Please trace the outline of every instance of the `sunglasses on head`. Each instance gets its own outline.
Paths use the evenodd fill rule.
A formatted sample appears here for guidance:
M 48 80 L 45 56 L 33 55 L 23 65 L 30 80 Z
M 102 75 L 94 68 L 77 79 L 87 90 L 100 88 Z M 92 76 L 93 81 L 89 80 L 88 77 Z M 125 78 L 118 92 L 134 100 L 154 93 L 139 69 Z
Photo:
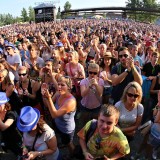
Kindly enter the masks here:
M 97 75 L 99 73 L 95 72 L 89 71 L 89 74 L 92 74 Z
M 124 55 L 119 55 L 119 58 L 125 57 L 126 58 L 129 56 L 126 54 L 122 54 Z
M 24 76 L 28 74 L 26 73 L 24 73 L 20 74 L 19 72 L 19 76 Z
M 140 96 L 137 94 L 127 93 L 127 96 L 130 97 L 138 98 Z

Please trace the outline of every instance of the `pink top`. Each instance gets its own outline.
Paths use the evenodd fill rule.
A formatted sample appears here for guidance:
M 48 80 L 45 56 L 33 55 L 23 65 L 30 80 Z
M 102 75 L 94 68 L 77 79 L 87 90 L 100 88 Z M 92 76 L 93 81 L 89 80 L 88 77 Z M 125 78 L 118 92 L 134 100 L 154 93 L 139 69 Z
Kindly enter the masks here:
M 97 97 L 99 96 L 95 94 L 97 93 L 94 93 L 94 90 L 90 89 L 88 94 L 84 97 L 82 98 L 81 103 L 83 106 L 89 109 L 93 109 L 99 107 L 101 104 L 101 97 Z M 85 85 L 87 87 L 89 86 L 89 82 L 88 78 L 81 80 L 80 85 L 81 86 Z M 98 85 L 100 86 L 104 86 L 104 82 L 103 79 L 99 78 Z

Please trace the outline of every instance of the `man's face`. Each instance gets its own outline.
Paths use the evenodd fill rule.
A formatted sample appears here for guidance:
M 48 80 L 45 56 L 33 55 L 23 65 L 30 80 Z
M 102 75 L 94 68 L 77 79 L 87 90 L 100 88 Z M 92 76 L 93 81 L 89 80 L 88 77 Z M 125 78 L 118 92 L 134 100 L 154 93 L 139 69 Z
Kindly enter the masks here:
M 127 59 L 129 56 L 129 52 L 126 50 L 122 50 L 124 51 L 120 51 L 119 54 L 119 59 L 122 65 L 126 65 Z
M 138 53 L 138 47 L 133 47 L 131 51 L 132 56 L 135 57 Z
M 153 64 L 157 64 L 159 56 L 153 55 L 151 59 L 151 61 Z
M 108 117 L 104 116 L 103 113 L 100 113 L 99 117 L 98 118 L 98 130 L 101 136 L 102 135 L 106 135 L 110 134 L 113 130 L 115 125 L 117 124 L 118 120 L 116 116 L 115 115 Z

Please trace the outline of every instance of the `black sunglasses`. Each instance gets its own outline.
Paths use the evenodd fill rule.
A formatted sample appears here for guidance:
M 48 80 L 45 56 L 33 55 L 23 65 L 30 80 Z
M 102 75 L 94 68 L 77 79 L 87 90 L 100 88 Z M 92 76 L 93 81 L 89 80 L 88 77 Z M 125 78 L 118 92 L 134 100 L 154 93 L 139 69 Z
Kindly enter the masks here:
M 127 93 L 128 97 L 132 97 L 137 98 L 140 96 L 137 94 Z
M 125 57 L 126 58 L 129 56 L 126 54 L 121 54 L 123 55 L 119 55 L 119 58 Z
M 19 72 L 19 76 L 24 76 L 28 74 L 26 73 L 24 73 L 20 74 Z
M 89 71 L 89 74 L 92 74 L 97 75 L 99 73 L 95 72 Z

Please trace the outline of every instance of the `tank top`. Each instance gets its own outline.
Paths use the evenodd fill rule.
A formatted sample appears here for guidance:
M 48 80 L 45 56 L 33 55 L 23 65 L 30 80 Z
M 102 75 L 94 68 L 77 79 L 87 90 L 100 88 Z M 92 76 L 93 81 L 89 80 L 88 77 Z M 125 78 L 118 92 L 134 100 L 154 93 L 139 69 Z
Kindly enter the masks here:
M 74 118 L 76 110 L 74 111 L 73 111 L 69 113 L 63 115 L 63 116 L 55 118 L 55 122 L 58 129 L 62 132 L 67 134 L 72 133 L 75 129 L 75 122 Z M 57 110 L 61 107 L 59 106 L 58 105 L 58 100 L 60 96 L 59 95 L 56 99 L 55 107 Z M 71 99 L 76 99 L 72 96 L 71 96 L 67 98 L 63 101 L 62 105 L 67 102 L 67 101 Z

